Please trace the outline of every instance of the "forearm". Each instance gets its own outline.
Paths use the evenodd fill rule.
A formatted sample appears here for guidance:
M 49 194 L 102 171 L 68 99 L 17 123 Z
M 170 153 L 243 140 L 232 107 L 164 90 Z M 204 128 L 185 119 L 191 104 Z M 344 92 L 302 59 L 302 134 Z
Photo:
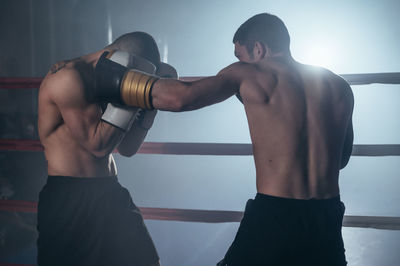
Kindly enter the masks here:
M 239 85 L 232 79 L 227 78 L 221 75 L 208 77 L 192 82 L 185 82 L 177 80 L 167 79 L 159 79 L 153 86 L 151 95 L 154 108 L 162 110 L 178 112 L 194 110 L 220 102 L 235 94 L 239 89 Z
M 125 132 L 118 128 L 105 122 L 100 120 L 96 126 L 88 136 L 83 142 L 83 146 L 90 152 L 95 156 L 100 158 L 106 156 L 111 153 L 117 148 L 119 144 L 125 136 Z
M 151 95 L 152 99 L 152 104 L 154 108 L 160 110 L 177 112 L 182 111 L 184 106 L 188 103 L 187 95 L 189 91 L 191 83 L 172 79 L 159 79 L 153 86 Z
M 83 103 L 82 105 L 69 107 L 62 106 L 61 111 L 65 126 L 67 127 L 67 131 L 77 143 L 90 153 L 97 157 L 103 157 L 111 153 L 117 146 L 122 139 L 125 133 L 124 131 L 102 120 L 102 112 L 100 106 L 96 104 L 89 104 Z

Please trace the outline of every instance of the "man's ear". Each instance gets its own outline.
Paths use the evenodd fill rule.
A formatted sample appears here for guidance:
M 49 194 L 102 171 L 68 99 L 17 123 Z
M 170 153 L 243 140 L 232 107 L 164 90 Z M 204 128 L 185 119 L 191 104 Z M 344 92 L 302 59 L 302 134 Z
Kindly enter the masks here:
M 262 43 L 258 41 L 256 41 L 254 46 L 253 53 L 254 57 L 257 61 L 262 59 L 270 55 L 270 51 L 269 48 Z

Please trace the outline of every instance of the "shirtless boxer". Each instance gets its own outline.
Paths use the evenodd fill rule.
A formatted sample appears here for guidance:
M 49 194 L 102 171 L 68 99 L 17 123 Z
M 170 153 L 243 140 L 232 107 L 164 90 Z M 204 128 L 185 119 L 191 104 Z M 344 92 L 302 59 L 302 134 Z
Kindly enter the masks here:
M 97 90 L 104 91 L 103 84 L 112 78 L 125 79 L 119 84 L 114 84 L 114 89 L 107 92 L 120 95 L 124 104 L 177 112 L 192 110 L 220 102 L 235 94 L 243 102 L 248 121 L 255 160 L 257 196 L 247 202 L 245 212 L 236 236 L 224 258 L 218 265 L 316 265 L 346 265 L 341 229 L 345 206 L 340 200 L 338 183 L 339 171 L 347 165 L 352 150 L 353 134 L 352 123 L 353 95 L 350 87 L 343 79 L 326 69 L 302 64 L 292 58 L 289 47 L 290 38 L 284 23 L 276 16 L 265 13 L 254 16 L 239 27 L 234 37 L 235 55 L 240 61 L 225 68 L 215 76 L 192 82 L 162 79 L 134 71 L 123 70 L 121 74 L 110 71 L 110 61 L 104 58 L 100 59 L 96 67 Z
M 150 35 L 142 32 L 134 32 L 123 35 L 104 49 L 75 59 L 58 63 L 52 67 L 40 86 L 39 97 L 39 133 L 48 165 L 48 180 L 40 194 L 38 212 L 38 265 L 66 265 L 70 266 L 85 265 L 120 265 L 159 265 L 159 258 L 151 238 L 144 224 L 139 210 L 134 204 L 128 191 L 119 184 L 117 178 L 117 169 L 111 152 L 116 149 L 123 155 L 130 156 L 136 153 L 153 122 L 156 112 L 141 110 L 135 107 L 124 107 L 107 103 L 108 99 L 92 94 L 95 86 L 94 68 L 99 57 L 105 50 L 110 52 L 109 59 L 119 64 L 154 74 L 157 68 L 167 69 L 167 73 L 157 72 L 160 76 L 175 74 L 174 69 L 160 62 L 160 57 L 156 43 Z

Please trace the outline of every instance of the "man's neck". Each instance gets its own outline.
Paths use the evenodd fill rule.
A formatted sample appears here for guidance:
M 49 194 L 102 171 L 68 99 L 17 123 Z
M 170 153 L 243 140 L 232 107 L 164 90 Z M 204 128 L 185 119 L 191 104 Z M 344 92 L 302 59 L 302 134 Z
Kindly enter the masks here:
M 264 59 L 267 62 L 276 61 L 288 63 L 295 62 L 295 61 L 291 55 L 291 53 L 289 52 L 280 52 L 276 53 L 267 55 Z

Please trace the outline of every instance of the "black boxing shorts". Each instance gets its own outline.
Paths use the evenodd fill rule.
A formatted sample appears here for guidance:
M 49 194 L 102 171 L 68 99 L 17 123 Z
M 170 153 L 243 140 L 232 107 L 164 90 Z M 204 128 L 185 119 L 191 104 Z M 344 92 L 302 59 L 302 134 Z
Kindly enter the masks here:
M 216 265 L 221 266 L 225 265 L 230 266 L 244 265 L 249 266 L 270 265 L 276 266 L 280 265 L 285 266 L 337 266 L 347 265 L 341 231 L 344 212 L 345 208 L 339 196 L 330 199 L 318 200 L 320 199 L 303 200 L 280 198 L 258 193 L 254 200 L 248 200 L 242 220 L 235 238 L 222 261 Z
M 115 265 L 122 266 L 129 265 L 146 266 L 158 262 L 159 258 L 152 240 L 147 230 L 140 212 L 133 202 L 128 191 L 119 184 L 116 177 L 81 178 L 60 176 L 49 176 L 46 184 L 39 195 L 38 216 L 38 227 L 39 236 L 37 241 L 39 266 L 61 266 L 65 265 L 72 266 L 90 266 Z

